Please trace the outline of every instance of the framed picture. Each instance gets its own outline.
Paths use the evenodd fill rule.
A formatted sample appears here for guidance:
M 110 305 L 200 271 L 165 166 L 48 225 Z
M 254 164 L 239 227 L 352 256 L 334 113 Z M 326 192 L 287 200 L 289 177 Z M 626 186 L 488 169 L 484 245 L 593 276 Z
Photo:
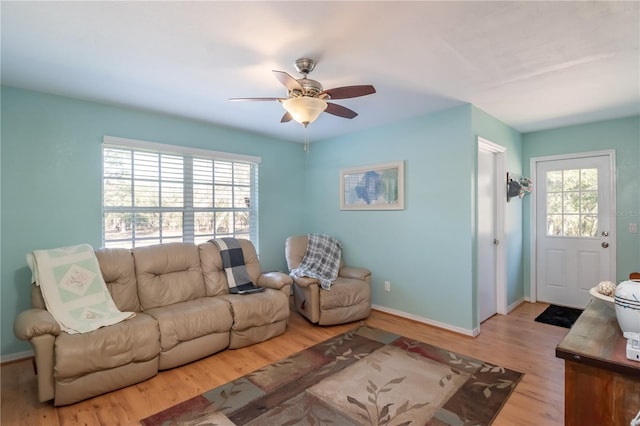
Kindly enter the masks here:
M 340 170 L 340 210 L 404 210 L 404 161 L 399 161 Z

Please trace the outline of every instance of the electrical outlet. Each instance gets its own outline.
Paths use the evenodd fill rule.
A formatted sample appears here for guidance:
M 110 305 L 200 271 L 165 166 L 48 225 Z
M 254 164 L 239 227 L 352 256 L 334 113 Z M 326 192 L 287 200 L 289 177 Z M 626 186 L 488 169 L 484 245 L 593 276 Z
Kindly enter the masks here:
M 638 231 L 638 227 L 637 223 L 629 223 L 629 232 L 632 233 L 637 233 Z
M 384 288 L 385 292 L 390 292 L 390 287 L 391 285 L 389 281 L 384 281 Z

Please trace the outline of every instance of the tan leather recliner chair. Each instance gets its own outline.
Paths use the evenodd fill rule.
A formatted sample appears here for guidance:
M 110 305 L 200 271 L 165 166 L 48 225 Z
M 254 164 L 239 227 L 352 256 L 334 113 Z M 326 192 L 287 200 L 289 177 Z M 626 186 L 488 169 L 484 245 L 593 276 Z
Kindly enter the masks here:
M 293 277 L 294 281 L 293 290 L 295 308 L 311 322 L 321 325 L 331 325 L 347 323 L 363 319 L 369 315 L 371 308 L 371 272 L 363 268 L 346 267 L 341 258 L 341 265 L 337 279 L 331 286 L 329 291 L 322 289 L 319 282 L 316 278 L 304 277 Z M 289 271 L 299 266 L 305 255 L 308 239 L 307 235 L 289 237 L 286 241 L 285 253 Z

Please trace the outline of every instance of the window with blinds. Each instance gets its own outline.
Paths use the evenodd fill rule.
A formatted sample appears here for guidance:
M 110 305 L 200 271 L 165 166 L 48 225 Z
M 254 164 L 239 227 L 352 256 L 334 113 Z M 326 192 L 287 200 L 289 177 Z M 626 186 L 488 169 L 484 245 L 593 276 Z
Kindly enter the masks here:
M 169 242 L 193 242 L 197 244 L 219 237 L 232 237 L 249 239 L 258 247 L 258 166 L 261 158 L 109 137 L 105 137 L 103 145 L 103 246 L 129 248 Z

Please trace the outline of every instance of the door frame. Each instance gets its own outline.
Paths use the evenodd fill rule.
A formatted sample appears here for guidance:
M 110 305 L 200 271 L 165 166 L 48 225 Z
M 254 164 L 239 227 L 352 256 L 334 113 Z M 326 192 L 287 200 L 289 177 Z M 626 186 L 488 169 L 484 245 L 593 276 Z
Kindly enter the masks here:
M 578 159 L 589 157 L 602 156 L 608 157 L 610 172 L 609 180 L 610 184 L 609 192 L 610 196 L 609 241 L 610 241 L 609 252 L 610 269 L 613 279 L 616 279 L 616 259 L 617 235 L 616 220 L 617 216 L 616 191 L 616 167 L 615 150 L 604 150 L 600 151 L 594 151 L 575 153 L 554 155 L 541 157 L 532 157 L 530 160 L 530 173 L 534 186 L 537 181 L 537 166 L 538 162 Z M 530 290 L 529 298 L 532 303 L 537 302 L 537 213 L 536 193 L 531 195 L 530 200 Z
M 495 156 L 496 189 L 495 210 L 495 224 L 496 238 L 499 242 L 496 246 L 496 302 L 497 314 L 505 315 L 508 314 L 506 279 L 506 243 L 505 238 L 506 218 L 506 187 L 505 189 L 506 175 L 505 156 L 506 148 L 482 137 L 478 136 L 477 141 L 478 145 L 477 149 L 493 153 Z M 476 262 L 478 257 L 477 238 L 476 234 Z M 476 201 L 476 221 L 478 213 L 478 204 Z M 476 285 L 479 285 L 479 283 L 476 276 Z M 479 316 L 479 309 L 476 314 Z M 478 316 L 478 324 L 480 324 Z

